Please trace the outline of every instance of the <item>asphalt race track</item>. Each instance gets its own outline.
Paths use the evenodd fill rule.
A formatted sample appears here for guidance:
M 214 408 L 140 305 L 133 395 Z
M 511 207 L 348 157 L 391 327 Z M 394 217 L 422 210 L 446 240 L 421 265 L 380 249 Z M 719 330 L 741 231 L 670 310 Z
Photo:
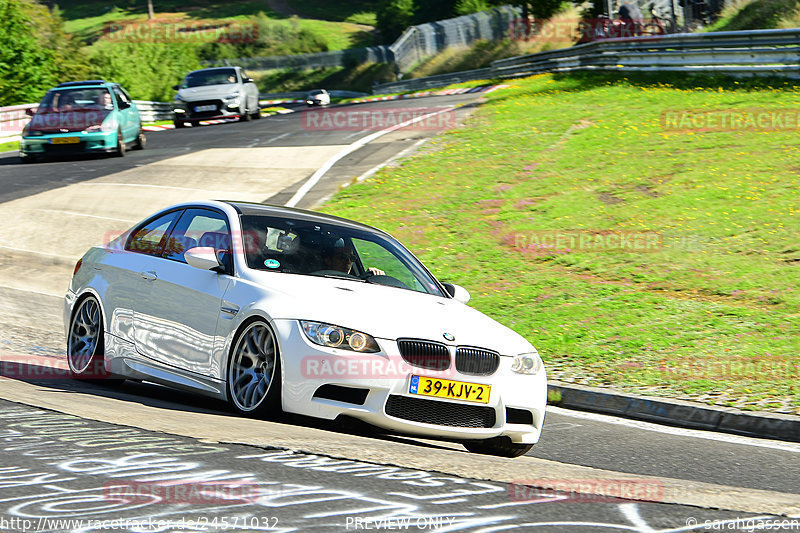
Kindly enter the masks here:
M 149 133 L 147 149 L 121 157 L 86 158 L 21 165 L 14 154 L 0 155 L 0 353 L 3 359 L 0 387 L 0 531 L 299 531 L 318 527 L 320 531 L 403 529 L 414 531 L 746 531 L 756 529 L 800 530 L 800 444 L 686 430 L 554 408 L 549 411 L 541 442 L 525 457 L 511 460 L 468 454 L 459 444 L 377 434 L 363 428 L 288 417 L 274 422 L 233 417 L 223 404 L 151 384 L 127 382 L 118 388 L 72 381 L 51 368 L 65 353 L 60 304 L 75 262 L 87 247 L 166 205 L 190 198 L 240 199 L 283 204 L 293 197 L 316 171 L 376 129 L 352 127 L 330 130 L 317 127 L 299 106 L 297 112 L 254 121 Z M 398 155 L 426 149 L 425 141 L 442 129 L 408 127 L 387 134 L 340 158 L 296 205 L 309 209 L 350 181 Z M 442 127 L 456 127 L 480 97 L 480 93 L 336 107 L 332 111 L 384 111 L 390 108 L 418 108 L 422 113 L 445 109 Z

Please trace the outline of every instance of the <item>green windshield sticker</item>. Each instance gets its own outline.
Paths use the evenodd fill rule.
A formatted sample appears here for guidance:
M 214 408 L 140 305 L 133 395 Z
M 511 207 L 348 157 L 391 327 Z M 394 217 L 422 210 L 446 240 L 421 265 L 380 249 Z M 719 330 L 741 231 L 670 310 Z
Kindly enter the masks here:
M 269 259 L 264 261 L 264 265 L 268 268 L 272 269 L 276 269 L 280 267 L 280 262 L 274 259 Z

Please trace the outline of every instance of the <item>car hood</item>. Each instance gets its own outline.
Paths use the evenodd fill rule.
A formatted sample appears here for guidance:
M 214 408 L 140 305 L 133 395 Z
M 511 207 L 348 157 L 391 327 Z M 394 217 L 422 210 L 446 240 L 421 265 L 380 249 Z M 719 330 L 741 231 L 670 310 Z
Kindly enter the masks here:
M 56 111 L 45 111 L 37 113 L 31 118 L 30 127 L 30 131 L 40 131 L 46 133 L 57 133 L 78 132 L 87 129 L 88 127 L 101 124 L 111 112 L 111 110 L 95 108 L 96 109 L 80 109 L 62 112 Z
M 495 350 L 506 356 L 530 351 L 531 345 L 523 337 L 480 312 L 456 300 L 412 291 L 363 282 L 319 277 L 253 271 L 252 280 L 270 290 L 269 313 L 276 319 L 295 319 L 319 321 L 358 330 L 383 339 L 411 338 L 426 339 L 450 344 L 476 346 Z M 445 332 L 453 335 L 456 339 L 451 343 L 444 339 Z
M 222 99 L 237 90 L 242 91 L 240 84 L 219 84 L 217 85 L 204 86 L 188 88 L 183 88 L 178 91 L 178 96 L 187 101 L 194 101 L 212 99 Z

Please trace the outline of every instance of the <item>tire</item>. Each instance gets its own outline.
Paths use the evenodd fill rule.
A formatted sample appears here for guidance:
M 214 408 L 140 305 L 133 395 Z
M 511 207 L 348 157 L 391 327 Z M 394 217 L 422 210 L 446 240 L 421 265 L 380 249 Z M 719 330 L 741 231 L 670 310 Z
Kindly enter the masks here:
M 251 116 L 248 112 L 245 104 L 244 103 L 244 107 L 240 107 L 239 112 L 239 121 L 244 122 L 250 121 L 252 117 Z
M 262 118 L 261 114 L 261 110 L 260 105 L 257 105 L 256 110 L 252 117 L 253 119 L 257 120 Z
M 524 455 L 532 449 L 533 444 L 522 444 L 512 443 L 508 437 L 497 437 L 492 439 L 469 441 L 462 442 L 464 446 L 469 452 L 481 454 L 512 458 L 518 457 Z
M 146 138 L 143 130 L 140 129 L 133 147 L 134 150 L 142 150 L 145 148 L 146 142 Z
M 92 295 L 79 301 L 71 319 L 67 340 L 67 360 L 70 374 L 73 379 L 104 383 L 110 385 L 118 385 L 125 380 L 113 376 L 105 369 L 103 320 L 99 303 Z
M 27 164 L 34 163 L 38 162 L 38 159 L 33 156 L 27 155 L 29 156 L 23 156 L 25 157 L 20 156 L 20 160 L 23 164 Z
M 281 384 L 280 357 L 274 333 L 268 324 L 263 319 L 254 319 L 245 323 L 232 346 L 228 364 L 226 383 L 229 403 L 232 409 L 239 414 L 249 416 L 258 414 L 277 416 L 281 411 L 280 398 Z
M 182 120 L 173 119 L 173 123 L 176 129 L 179 128 L 184 128 L 185 126 L 185 122 Z
M 114 153 L 117 157 L 124 157 L 126 152 L 126 144 L 122 135 L 122 131 L 117 131 L 117 145 L 116 149 Z

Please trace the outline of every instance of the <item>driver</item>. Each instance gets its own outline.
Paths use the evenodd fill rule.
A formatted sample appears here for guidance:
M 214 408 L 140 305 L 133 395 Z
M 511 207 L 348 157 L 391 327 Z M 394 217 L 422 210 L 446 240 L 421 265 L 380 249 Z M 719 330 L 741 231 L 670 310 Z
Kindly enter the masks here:
M 339 238 L 331 245 L 324 247 L 322 257 L 326 270 L 333 270 L 347 274 L 355 275 L 352 271 L 353 264 L 357 257 L 354 249 L 351 244 L 345 243 L 344 239 Z M 374 267 L 371 267 L 366 270 L 372 275 L 385 275 L 385 272 Z

